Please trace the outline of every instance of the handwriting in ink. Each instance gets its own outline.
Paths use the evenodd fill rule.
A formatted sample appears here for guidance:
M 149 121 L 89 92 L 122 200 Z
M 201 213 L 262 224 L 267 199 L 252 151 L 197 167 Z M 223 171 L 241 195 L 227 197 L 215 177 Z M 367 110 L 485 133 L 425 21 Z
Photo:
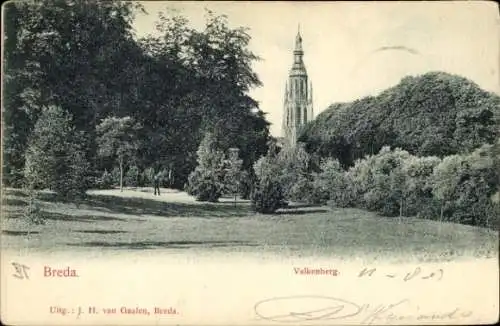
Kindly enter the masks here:
M 12 262 L 13 267 L 14 267 L 16 272 L 13 276 L 19 279 L 29 279 L 28 273 L 29 267 L 25 265 L 17 263 L 18 262 Z
M 280 297 L 259 301 L 254 307 L 254 311 L 260 318 L 272 321 L 286 322 L 315 320 L 338 319 L 352 317 L 360 313 L 364 308 L 352 302 L 332 297 L 320 296 L 291 296 L 289 297 Z M 312 304 L 316 307 L 313 309 L 304 309 L 305 306 L 309 306 Z M 267 315 L 267 311 L 273 311 L 273 315 Z
M 429 274 L 423 274 L 421 268 L 417 266 L 413 271 L 409 272 L 402 278 L 405 282 L 413 279 L 422 274 L 425 275 L 418 278 L 426 280 L 431 279 L 441 280 L 443 276 L 444 272 L 442 269 L 438 269 L 438 270 Z M 367 269 L 369 268 L 365 268 L 358 273 L 358 277 L 365 277 L 363 276 L 369 277 L 373 276 L 376 271 L 376 268 Z M 397 274 L 393 273 L 389 273 L 384 275 L 388 278 L 396 278 Z
M 472 316 L 472 311 L 464 310 L 460 308 L 455 308 L 452 310 L 428 313 L 422 313 L 417 305 L 415 314 L 399 314 L 397 311 L 398 307 L 406 306 L 406 311 L 410 304 L 410 299 L 403 299 L 391 304 L 381 304 L 377 305 L 365 304 L 359 304 L 343 299 L 333 297 L 310 295 L 277 297 L 260 301 L 254 305 L 255 314 L 260 318 L 268 321 L 284 323 L 324 320 L 354 319 L 361 324 L 366 325 L 371 325 L 375 323 L 395 323 L 403 321 L 408 321 L 412 322 L 430 320 L 434 321 L 438 320 L 449 321 L 458 320 Z

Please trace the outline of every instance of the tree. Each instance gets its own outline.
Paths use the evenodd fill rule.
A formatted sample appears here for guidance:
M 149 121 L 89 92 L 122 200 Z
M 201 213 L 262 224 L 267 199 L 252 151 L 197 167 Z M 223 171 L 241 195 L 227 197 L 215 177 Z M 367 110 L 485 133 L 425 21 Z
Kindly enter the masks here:
M 217 143 L 213 133 L 212 132 L 208 132 L 203 139 L 197 152 L 197 160 L 198 164 L 194 171 L 189 176 L 187 189 L 189 194 L 194 195 L 198 201 L 203 201 L 216 202 L 220 197 L 224 190 L 224 161 L 225 159 L 224 152 L 217 148 Z
M 205 25 L 198 30 L 191 27 L 188 20 L 180 15 L 168 13 L 161 13 L 157 25 L 158 35 L 141 39 L 140 43 L 145 52 L 145 63 L 140 75 L 141 84 L 139 91 L 142 96 L 141 110 L 136 114 L 147 130 L 149 141 L 141 152 L 145 153 L 145 166 L 149 166 L 160 157 L 162 161 L 168 161 L 173 163 L 172 169 L 175 173 L 175 186 L 184 185 L 189 174 L 196 168 L 196 153 L 202 140 L 207 132 L 212 132 L 217 139 L 219 148 L 224 152 L 233 147 L 240 148 L 240 157 L 243 161 L 243 168 L 247 170 L 251 168 L 254 162 L 267 151 L 266 143 L 269 137 L 269 123 L 265 120 L 265 115 L 258 107 L 258 103 L 248 95 L 249 90 L 262 84 L 252 68 L 253 62 L 259 58 L 249 50 L 250 37 L 246 28 L 239 27 L 231 28 L 226 17 L 207 11 Z
M 30 1 L 10 2 L 5 5 L 6 31 L 5 37 L 4 76 L 4 133 L 4 162 L 9 183 L 16 184 L 23 177 L 21 172 L 25 163 L 25 153 L 30 135 L 43 107 L 53 105 L 60 107 L 69 112 L 76 130 L 85 132 L 85 137 L 81 141 L 87 160 L 94 163 L 95 145 L 95 123 L 111 112 L 123 111 L 138 104 L 134 85 L 137 69 L 135 64 L 142 54 L 132 36 L 132 22 L 134 11 L 141 8 L 133 2 L 63 1 Z
M 317 153 L 323 157 L 336 157 L 345 168 L 352 166 L 356 160 L 377 153 L 384 146 L 403 149 L 415 156 L 436 156 L 440 157 L 471 151 L 486 143 L 491 143 L 498 137 L 500 128 L 499 110 L 500 96 L 483 90 L 466 78 L 442 72 L 430 72 L 416 77 L 409 76 L 402 79 L 399 84 L 384 91 L 378 95 L 361 98 L 350 103 L 338 103 L 332 105 L 304 128 L 298 140 L 305 141 L 308 152 Z
M 126 164 L 136 159 L 137 151 L 140 145 L 138 137 L 138 133 L 141 128 L 140 124 L 136 123 L 133 118 L 129 117 L 117 118 L 119 117 L 110 117 L 103 120 L 97 127 L 97 133 L 98 137 L 97 141 L 98 145 L 98 152 L 100 156 L 111 158 L 118 163 L 120 174 L 120 191 L 123 191 L 123 175 Z
M 239 149 L 233 147 L 230 151 L 229 157 L 226 161 L 226 164 L 224 176 L 224 182 L 226 193 L 234 196 L 234 202 L 236 202 L 237 195 L 240 189 L 240 183 L 242 175 L 242 160 L 238 156 Z
M 158 34 L 138 40 L 134 37 L 132 25 L 135 12 L 142 9 L 138 3 L 123 1 L 106 2 L 90 1 L 56 1 L 43 0 L 34 2 L 12 2 L 5 5 L 5 14 L 4 99 L 4 164 L 5 180 L 14 186 L 22 181 L 27 143 L 42 107 L 50 105 L 60 106 L 71 114 L 76 130 L 85 132 L 82 142 L 88 162 L 92 163 L 91 170 L 98 176 L 105 170 L 111 171 L 113 167 L 109 160 L 97 160 L 98 148 L 96 130 L 97 124 L 105 118 L 129 116 L 143 126 L 142 145 L 137 158 L 139 168 L 150 167 L 161 170 L 163 162 L 168 162 L 174 188 L 181 188 L 196 165 L 196 151 L 206 131 L 213 130 L 216 125 L 225 136 L 221 143 L 221 150 L 225 151 L 232 147 L 239 147 L 244 169 L 249 170 L 257 159 L 266 152 L 269 135 L 269 123 L 255 100 L 249 96 L 249 90 L 262 84 L 251 66 L 258 58 L 249 48 L 250 36 L 247 29 L 241 27 L 231 28 L 226 17 L 207 12 L 205 27 L 200 30 L 194 29 L 186 18 L 180 15 L 161 14 L 157 24 Z
M 72 124 L 71 116 L 59 107 L 51 106 L 44 109 L 40 117 L 36 123 L 34 129 L 26 154 L 25 174 L 25 179 L 28 189 L 38 189 L 47 188 L 53 190 L 58 194 L 70 199 L 84 195 L 88 185 L 87 178 L 89 164 L 81 147 L 81 135 L 76 132 Z

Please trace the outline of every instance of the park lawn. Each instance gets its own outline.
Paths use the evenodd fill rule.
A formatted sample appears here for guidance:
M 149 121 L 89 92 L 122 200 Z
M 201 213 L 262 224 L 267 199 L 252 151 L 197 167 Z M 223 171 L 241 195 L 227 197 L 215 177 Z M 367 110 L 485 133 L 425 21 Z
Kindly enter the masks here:
M 282 256 L 322 256 L 344 259 L 356 259 L 410 261 L 442 261 L 473 257 L 496 257 L 498 253 L 498 233 L 490 229 L 406 217 L 401 223 L 397 219 L 378 216 L 374 213 L 356 209 L 333 209 L 326 207 L 308 207 L 294 206 L 271 215 L 263 215 L 252 212 L 248 201 L 224 199 L 219 203 L 199 203 L 185 193 L 165 189 L 160 197 L 153 196 L 150 189 L 101 190 L 89 191 L 89 198 L 78 204 L 58 201 L 51 193 L 43 193 L 40 206 L 47 219 L 46 225 L 29 227 L 21 214 L 28 198 L 21 190 L 11 189 L 4 191 L 2 201 L 2 249 L 27 250 L 39 252 L 70 251 L 135 251 L 139 250 L 232 252 L 274 254 Z

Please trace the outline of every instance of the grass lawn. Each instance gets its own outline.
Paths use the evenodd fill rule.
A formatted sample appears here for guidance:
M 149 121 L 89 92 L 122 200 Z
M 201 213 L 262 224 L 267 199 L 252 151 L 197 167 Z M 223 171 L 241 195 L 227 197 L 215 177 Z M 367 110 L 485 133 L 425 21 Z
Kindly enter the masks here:
M 160 197 L 153 196 L 151 188 L 89 191 L 89 198 L 79 204 L 60 202 L 50 193 L 43 193 L 40 205 L 47 219 L 47 224 L 40 226 L 28 226 L 21 213 L 28 199 L 21 190 L 9 189 L 4 191 L 2 201 L 2 248 L 12 250 L 27 250 L 41 252 L 66 251 L 102 251 L 173 250 L 268 253 L 286 256 L 327 256 L 345 259 L 365 257 L 403 261 L 438 261 L 472 257 L 496 257 L 498 253 L 498 233 L 492 230 L 476 227 L 411 218 L 398 223 L 396 219 L 381 217 L 373 213 L 357 209 L 333 209 L 326 207 L 307 207 L 293 206 L 271 215 L 260 215 L 251 211 L 249 201 L 239 201 L 233 203 L 231 199 L 222 199 L 220 203 L 199 203 L 185 193 L 164 189 Z

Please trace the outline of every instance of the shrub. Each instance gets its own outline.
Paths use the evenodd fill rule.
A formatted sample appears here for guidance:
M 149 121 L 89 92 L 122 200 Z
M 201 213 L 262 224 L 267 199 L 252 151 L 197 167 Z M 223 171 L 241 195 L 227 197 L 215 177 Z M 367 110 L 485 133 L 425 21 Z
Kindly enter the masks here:
M 259 213 L 268 214 L 275 212 L 276 210 L 284 205 L 284 196 L 280 178 L 280 166 L 277 161 L 276 155 L 271 148 L 266 156 L 258 160 L 254 165 L 254 169 L 256 177 L 256 182 L 251 195 L 252 205 L 253 209 Z
M 104 170 L 103 174 L 98 178 L 96 183 L 96 187 L 100 189 L 111 189 L 113 186 L 113 177 L 111 173 L 106 170 Z
M 313 173 L 313 184 L 310 201 L 313 203 L 323 204 L 329 202 L 332 206 L 339 207 L 347 207 L 351 206 L 353 201 L 351 191 L 348 180 L 348 174 L 342 168 L 338 160 L 330 158 L 323 160 L 320 164 L 320 173 Z
M 197 201 L 201 201 L 216 202 L 221 197 L 223 189 L 224 184 L 215 178 L 213 174 L 206 170 L 200 170 L 198 169 L 189 175 L 188 180 L 187 192 L 191 195 L 195 196 Z
M 218 200 L 222 194 L 224 189 L 224 153 L 217 148 L 215 139 L 212 133 L 207 133 L 201 143 L 197 151 L 198 159 L 198 165 L 193 172 L 189 175 L 188 180 L 187 192 L 191 195 L 195 196 L 197 201 L 207 201 L 214 202 Z
M 278 180 L 273 178 L 269 176 L 265 176 L 257 183 L 253 191 L 251 196 L 252 202 L 252 208 L 257 212 L 265 214 L 269 214 L 273 213 L 278 209 L 283 206 L 284 198 L 282 188 Z
M 142 186 L 152 186 L 154 181 L 154 177 L 155 173 L 154 168 L 151 167 L 146 169 L 142 172 L 141 183 Z
M 475 225 L 492 226 L 498 218 L 498 205 L 491 200 L 498 189 L 499 181 L 499 177 L 497 168 L 494 163 L 494 154 L 492 145 L 485 145 L 470 154 L 458 155 L 454 155 L 444 158 L 442 162 L 434 168 L 433 179 L 434 184 L 433 193 L 436 198 L 440 201 L 441 206 L 440 219 L 461 223 Z
M 316 200 L 313 193 L 314 187 L 313 182 L 312 175 L 308 174 L 302 174 L 298 175 L 296 181 L 290 185 L 287 194 L 287 198 L 293 201 L 298 202 L 304 202 L 310 204 L 314 204 Z
M 308 201 L 310 196 L 309 195 L 312 190 L 311 165 L 311 158 L 305 149 L 304 144 L 299 143 L 294 147 L 285 146 L 277 155 L 275 162 L 279 167 L 276 172 L 282 187 L 283 193 L 285 197 L 294 201 Z
M 139 171 L 138 167 L 134 165 L 129 168 L 125 174 L 124 180 L 126 185 L 130 187 L 137 187 L 139 184 Z
M 235 200 L 239 191 L 241 176 L 242 178 L 242 172 L 241 170 L 243 161 L 238 158 L 238 149 L 232 148 L 228 159 L 225 161 L 224 178 L 223 176 L 224 188 L 224 193 L 233 196 Z
M 116 166 L 111 170 L 111 174 L 113 186 L 119 186 L 120 184 L 120 171 L 119 167 L 116 167 Z
M 404 209 L 405 215 L 411 216 L 416 215 L 420 217 L 433 218 L 431 217 L 439 215 L 439 205 L 437 200 L 433 197 L 432 190 L 433 186 L 432 181 L 433 170 L 442 160 L 435 156 L 425 157 L 419 157 L 413 156 L 403 163 L 403 170 L 405 177 L 405 207 Z
M 402 215 L 402 208 L 404 203 L 405 191 L 405 181 L 406 177 L 402 169 L 404 162 L 412 156 L 408 152 L 398 149 L 392 150 L 388 147 L 383 147 L 378 154 L 369 156 L 364 159 L 356 161 L 355 165 L 349 170 L 349 175 L 353 200 L 360 206 L 369 210 L 377 211 L 389 216 Z
M 245 170 L 244 169 L 241 173 L 240 183 L 239 185 L 240 197 L 243 199 L 250 199 L 253 187 L 253 178 L 252 174 Z

